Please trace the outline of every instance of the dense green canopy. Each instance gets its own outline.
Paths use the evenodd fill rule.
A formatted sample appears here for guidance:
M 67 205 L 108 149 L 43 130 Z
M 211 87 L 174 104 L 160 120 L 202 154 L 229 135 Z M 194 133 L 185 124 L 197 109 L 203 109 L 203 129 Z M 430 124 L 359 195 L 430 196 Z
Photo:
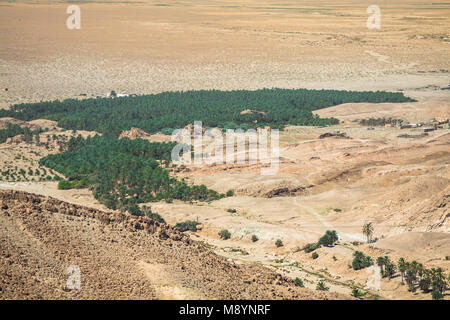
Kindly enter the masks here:
M 120 208 L 128 209 L 138 203 L 157 201 L 162 199 L 198 200 L 205 201 L 218 199 L 225 196 L 207 188 L 203 185 L 188 185 L 184 180 L 180 181 L 170 175 L 166 169 L 162 167 L 162 162 L 169 164 L 171 151 L 176 143 L 152 143 L 142 139 L 130 140 L 126 138 L 122 139 L 109 135 L 104 135 L 85 139 L 80 136 L 69 140 L 67 151 L 57 154 L 48 155 L 40 160 L 40 164 L 53 169 L 65 175 L 69 181 L 60 181 L 60 188 L 82 187 L 88 185 L 93 186 L 95 198 L 108 207 L 113 209 Z
M 282 128 L 286 125 L 324 125 L 338 123 L 337 119 L 330 118 L 322 119 L 314 115 L 311 111 L 344 103 L 371 102 L 375 103 L 386 102 L 405 102 L 414 100 L 406 97 L 401 93 L 381 92 L 363 92 L 328 90 L 284 89 L 263 89 L 254 91 L 241 90 L 231 91 L 208 90 L 179 92 L 167 92 L 156 94 L 129 97 L 89 99 L 83 100 L 70 99 L 62 101 L 44 102 L 29 104 L 20 104 L 12 106 L 10 110 L 0 110 L 0 117 L 7 116 L 29 121 L 33 119 L 44 118 L 58 121 L 58 125 L 66 129 L 85 130 L 94 130 L 98 132 L 118 134 L 122 131 L 135 127 L 140 128 L 149 133 L 161 131 L 168 133 L 174 128 L 181 128 L 195 121 L 202 121 L 204 127 L 217 127 L 234 129 L 240 127 L 244 129 L 268 125 L 274 128 Z M 256 110 L 261 112 L 241 113 L 246 110 Z

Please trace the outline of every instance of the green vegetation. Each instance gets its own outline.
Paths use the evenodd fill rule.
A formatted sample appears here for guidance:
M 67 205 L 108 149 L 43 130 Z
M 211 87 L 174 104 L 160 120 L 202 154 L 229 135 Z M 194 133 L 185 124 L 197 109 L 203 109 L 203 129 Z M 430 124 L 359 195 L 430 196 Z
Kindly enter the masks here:
M 356 298 L 362 298 L 360 297 L 364 296 L 364 292 L 363 294 L 358 288 L 354 287 L 352 290 L 352 291 L 351 295 Z
M 388 256 L 376 258 L 376 262 L 380 269 L 381 275 L 385 278 L 393 278 L 398 270 L 401 275 L 401 280 L 402 284 L 407 283 L 409 292 L 414 292 L 419 288 L 425 293 L 431 292 L 432 298 L 435 300 L 443 299 L 445 291 L 447 290 L 447 283 L 446 276 L 441 268 L 435 268 L 427 269 L 420 263 L 416 261 L 408 262 L 403 258 L 400 258 L 397 264 L 392 263 Z M 353 264 L 352 262 L 353 269 L 358 270 L 373 265 L 373 261 L 371 257 L 365 255 L 361 252 L 355 250 Z
M 82 179 L 78 180 L 69 181 L 65 180 L 59 180 L 58 185 L 58 189 L 64 190 L 73 189 L 78 189 L 88 187 L 89 183 L 89 181 L 87 177 L 83 177 Z
M 34 130 L 30 130 L 27 126 L 23 128 L 16 124 L 14 124 L 8 123 L 6 129 L 1 129 L 0 132 L 0 143 L 4 143 L 8 138 L 13 137 L 17 135 L 23 134 L 24 136 L 24 140 L 25 142 L 29 142 L 33 141 L 33 136 L 35 136 L 39 137 L 40 132 L 41 133 L 45 131 L 41 129 Z
M 231 234 L 228 230 L 224 229 L 220 231 L 219 232 L 218 234 L 221 239 L 226 240 L 231 238 Z
M 277 239 L 275 242 L 276 247 L 282 247 L 284 245 L 281 239 Z
M 121 131 L 136 127 L 150 133 L 161 131 L 170 132 L 172 128 L 182 128 L 189 123 L 196 121 L 202 121 L 205 127 L 217 127 L 225 129 L 235 129 L 239 127 L 244 129 L 267 126 L 275 128 L 282 128 L 287 125 L 325 125 L 338 123 L 338 119 L 330 118 L 321 119 L 311 111 L 344 103 L 370 102 L 374 103 L 389 102 L 405 102 L 414 101 L 401 93 L 381 92 L 362 92 L 327 90 L 285 89 L 264 89 L 254 91 L 242 90 L 230 91 L 207 90 L 179 92 L 166 92 L 155 94 L 130 97 L 90 99 L 81 100 L 69 99 L 62 101 L 43 102 L 28 104 L 19 104 L 12 106 L 10 110 L 0 110 L 0 117 L 11 117 L 28 121 L 34 119 L 43 118 L 58 121 L 58 126 L 72 130 L 87 130 L 118 135 Z M 259 112 L 242 112 L 251 109 Z
M 409 291 L 414 292 L 419 288 L 425 293 L 431 292 L 432 298 L 434 300 L 439 300 L 443 299 L 445 290 L 447 289 L 447 283 L 446 278 L 441 268 L 437 268 L 425 269 L 422 264 L 417 262 L 418 261 L 407 262 L 402 258 L 400 258 L 397 266 L 402 275 L 402 284 L 403 282 L 403 276 L 405 280 Z
M 353 255 L 354 257 L 353 261 L 352 262 L 352 266 L 354 270 L 359 270 L 370 266 L 373 265 L 373 261 L 371 257 L 366 255 L 365 254 L 359 251 L 355 251 Z
M 14 182 L 23 181 L 58 181 L 62 178 L 53 172 L 49 172 L 52 174 L 48 174 L 45 168 L 36 168 L 34 171 L 30 166 L 26 170 L 17 166 L 12 167 L 12 161 L 4 161 L 2 170 L 0 168 L 0 181 Z M 25 161 L 30 160 L 20 155 L 16 155 L 14 160 L 22 159 Z M 34 164 L 31 159 L 31 164 Z
M 391 279 L 396 272 L 397 268 L 395 264 L 391 262 L 389 256 L 384 256 L 386 257 L 378 257 L 376 261 L 378 266 L 380 267 L 380 272 L 382 276 Z
M 49 155 L 40 160 L 40 165 L 45 166 L 63 174 L 67 177 L 68 181 L 61 181 L 58 187 L 66 189 L 89 186 L 93 189 L 95 198 L 108 207 L 114 209 L 127 209 L 136 204 L 155 201 L 177 199 L 185 201 L 197 200 L 202 201 L 209 201 L 219 199 L 225 196 L 207 188 L 203 185 L 188 185 L 184 180 L 180 181 L 169 175 L 168 171 L 160 166 L 160 161 L 169 161 L 174 143 L 152 143 L 142 139 L 130 140 L 125 138 L 121 139 L 107 135 L 84 139 L 80 136 L 70 139 L 67 143 L 67 150 L 61 153 Z
M 312 252 L 317 249 L 321 246 L 332 246 L 338 241 L 339 237 L 336 231 L 334 230 L 327 230 L 323 236 L 319 238 L 319 240 L 315 243 L 310 243 L 305 245 L 302 250 L 304 250 L 306 254 Z
M 330 288 L 326 286 L 324 280 L 320 280 L 317 284 L 316 286 L 316 290 L 323 291 L 328 291 L 329 289 Z
M 337 242 L 339 238 L 337 233 L 335 230 L 331 231 L 332 230 L 327 230 L 324 236 L 321 237 L 318 242 L 318 245 L 331 246 L 332 246 Z
M 256 235 L 252 235 L 251 240 L 253 242 L 257 242 L 259 239 Z
M 304 246 L 303 250 L 307 253 L 313 252 L 315 250 L 320 247 L 320 245 L 316 243 L 309 243 Z
M 175 227 L 176 227 L 180 229 L 180 231 L 184 232 L 188 230 L 193 231 L 197 231 L 197 225 L 201 224 L 200 223 L 196 221 L 188 220 L 187 221 L 176 223 Z
M 398 124 L 402 124 L 403 120 L 399 119 L 387 118 L 371 118 L 367 119 L 364 119 L 360 120 L 360 124 L 362 125 L 374 127 L 372 126 L 384 126 L 387 124 L 393 125 L 394 126 Z
M 226 210 L 227 212 L 232 213 L 236 213 L 237 212 L 236 209 L 235 209 L 230 208 Z
M 141 209 L 144 215 L 153 219 L 161 223 L 166 223 L 164 219 L 157 213 L 152 212 L 150 207 L 144 206 L 143 205 L 142 209 Z
M 233 190 L 229 190 L 226 192 L 226 196 L 229 197 L 235 196 L 234 195 L 234 191 Z
M 303 279 L 302 281 L 300 278 L 296 277 L 294 281 L 295 285 L 300 287 L 304 287 Z
M 362 232 L 367 238 L 367 242 L 370 243 L 371 238 L 373 234 L 374 230 L 372 223 L 367 223 L 363 225 Z
M 312 255 L 312 259 L 317 259 L 319 256 L 317 252 L 313 252 Z

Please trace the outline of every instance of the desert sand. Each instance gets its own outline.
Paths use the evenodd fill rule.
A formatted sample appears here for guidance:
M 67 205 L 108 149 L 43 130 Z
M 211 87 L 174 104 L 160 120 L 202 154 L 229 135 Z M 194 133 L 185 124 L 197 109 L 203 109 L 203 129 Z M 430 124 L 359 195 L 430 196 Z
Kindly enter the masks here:
M 207 247 L 217 266 L 238 265 L 246 270 L 256 264 L 264 266 L 256 271 L 270 278 L 276 272 L 289 279 L 302 278 L 306 287 L 303 291 L 290 291 L 288 283 L 271 296 L 263 295 L 264 284 L 255 285 L 247 295 L 238 294 L 225 284 L 230 275 L 218 270 L 217 278 L 221 286 L 212 286 L 204 274 L 192 279 L 201 285 L 186 282 L 205 261 L 196 262 L 186 253 L 179 262 L 172 256 L 180 253 L 180 243 L 170 250 L 155 237 L 107 227 L 91 217 L 71 219 L 63 213 L 46 213 L 44 222 L 26 214 L 28 206 L 12 200 L 19 211 L 1 210 L 0 218 L 2 249 L 17 265 L 6 270 L 19 280 L 39 266 L 44 271 L 36 276 L 37 281 L 45 281 L 46 287 L 39 292 L 36 283 L 18 284 L 4 278 L 7 264 L 3 264 L 0 298 L 121 298 L 126 297 L 167 299 L 174 298 L 348 298 L 355 285 L 366 293 L 366 298 L 395 299 L 430 299 L 430 294 L 409 292 L 398 277 L 390 280 L 382 279 L 380 290 L 367 289 L 366 284 L 369 275 L 366 270 L 353 271 L 350 267 L 353 251 L 358 250 L 374 257 L 388 255 L 396 262 L 400 257 L 421 262 L 426 268 L 441 267 L 448 275 L 450 250 L 450 132 L 447 124 L 423 137 L 399 138 L 403 134 L 421 136 L 423 128 L 374 127 L 372 131 L 358 123 L 361 119 L 389 117 L 415 123 L 450 117 L 449 41 L 450 7 L 445 1 L 384 1 L 380 3 L 382 18 L 381 30 L 369 30 L 366 26 L 368 3 L 359 0 L 299 2 L 289 0 L 279 4 L 273 1 L 178 1 L 174 3 L 144 0 L 139 2 L 111 1 L 104 3 L 88 1 L 81 3 L 82 21 L 81 30 L 68 30 L 65 25 L 67 5 L 53 0 L 40 3 L 4 2 L 0 4 L 0 89 L 0 107 L 5 108 L 17 103 L 57 99 L 104 96 L 111 91 L 141 94 L 175 90 L 204 89 L 256 89 L 265 87 L 399 91 L 419 101 L 413 103 L 345 104 L 315 111 L 322 117 L 337 117 L 342 123 L 332 127 L 289 127 L 280 133 L 281 159 L 279 172 L 273 176 L 261 176 L 257 165 L 231 166 L 192 166 L 177 175 L 221 192 L 233 189 L 235 196 L 208 203 L 161 202 L 148 204 L 171 225 L 188 219 L 202 222 L 202 230 L 187 233 L 191 241 L 199 241 Z M 36 170 L 38 158 L 57 151 L 59 145 L 47 136 L 81 134 L 85 136 L 96 133 L 62 131 L 56 124 L 45 120 L 26 122 L 2 118 L 0 125 L 15 121 L 23 126 L 51 128 L 40 138 L 50 146 L 24 143 L 19 137 L 0 145 L 0 164 L 3 170 L 13 165 Z M 17 190 L 52 198 L 58 206 L 77 205 L 112 213 L 94 199 L 90 190 L 58 190 L 55 182 L 23 181 L 1 181 L 2 197 L 8 201 Z M 93 275 L 86 291 L 77 294 L 63 291 L 64 269 L 71 259 L 85 262 L 86 270 L 96 270 L 92 256 L 99 256 L 104 264 L 115 258 L 114 268 L 121 271 L 108 282 L 108 290 L 99 289 L 100 281 Z M 327 230 L 337 230 L 340 237 L 337 247 L 317 249 L 319 257 L 314 259 L 299 248 L 318 239 Z M 171 137 L 132 131 L 122 135 L 131 138 L 141 137 L 153 141 L 168 141 Z M 374 224 L 376 242 L 367 244 L 360 228 L 369 221 Z M 134 238 L 144 246 L 165 247 L 153 256 L 136 245 L 133 253 L 128 247 Z M 65 242 L 48 230 L 71 227 L 70 236 Z M 321 296 L 315 289 L 318 280 L 324 280 L 330 288 L 329 296 Z M 76 253 L 64 247 L 82 242 L 90 247 L 89 251 Z M 345 133 L 349 139 L 329 138 L 319 139 L 320 135 L 334 131 Z M 231 240 L 221 240 L 216 233 L 227 228 L 232 234 Z M 45 262 L 39 253 L 49 250 L 53 253 Z M 25 261 L 16 252 L 39 257 Z M 98 240 L 91 244 L 85 237 L 90 233 Z M 58 276 L 49 280 L 51 270 L 59 270 Z M 281 239 L 285 245 L 277 249 L 275 239 Z M 123 287 L 123 292 L 111 292 L 113 286 Z M 254 233 L 260 239 L 254 243 L 249 239 Z M 52 295 L 49 288 L 54 285 L 60 288 Z M 174 270 L 183 263 L 187 271 Z M 167 274 L 164 268 L 176 268 Z

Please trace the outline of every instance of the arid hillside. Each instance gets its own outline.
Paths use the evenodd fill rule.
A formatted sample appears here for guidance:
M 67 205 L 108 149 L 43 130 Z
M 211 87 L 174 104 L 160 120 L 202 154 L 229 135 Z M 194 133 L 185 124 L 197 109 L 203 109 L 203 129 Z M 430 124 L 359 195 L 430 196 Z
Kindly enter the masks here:
M 187 236 L 165 224 L 161 224 L 149 218 L 138 218 L 116 213 L 107 213 L 97 210 L 70 204 L 51 198 L 15 191 L 1 191 L 0 196 L 1 205 L 0 224 L 1 257 L 0 272 L 0 290 L 2 299 L 179 299 L 187 298 L 232 299 L 332 299 L 344 297 L 335 294 L 321 293 L 297 287 L 288 279 L 257 265 L 238 265 L 214 254 L 200 242 L 193 241 Z M 66 285 L 69 276 L 66 272 L 67 267 L 77 265 L 81 272 L 81 290 L 69 290 Z

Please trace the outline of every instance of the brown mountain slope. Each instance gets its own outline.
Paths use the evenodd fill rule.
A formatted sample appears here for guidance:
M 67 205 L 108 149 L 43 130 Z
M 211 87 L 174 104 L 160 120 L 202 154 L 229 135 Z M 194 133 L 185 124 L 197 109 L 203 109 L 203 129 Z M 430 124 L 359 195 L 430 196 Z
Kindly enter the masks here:
M 294 286 L 294 282 L 258 265 L 237 265 L 215 254 L 200 243 L 192 240 L 169 225 L 161 224 L 147 217 L 136 217 L 118 213 L 109 213 L 60 201 L 55 199 L 19 191 L 0 191 L 0 299 L 7 299 L 161 299 L 208 298 L 231 299 L 326 299 L 347 298 L 341 295 L 315 291 Z M 81 290 L 67 290 L 66 285 L 69 276 L 66 272 L 70 265 L 79 266 L 81 273 Z

